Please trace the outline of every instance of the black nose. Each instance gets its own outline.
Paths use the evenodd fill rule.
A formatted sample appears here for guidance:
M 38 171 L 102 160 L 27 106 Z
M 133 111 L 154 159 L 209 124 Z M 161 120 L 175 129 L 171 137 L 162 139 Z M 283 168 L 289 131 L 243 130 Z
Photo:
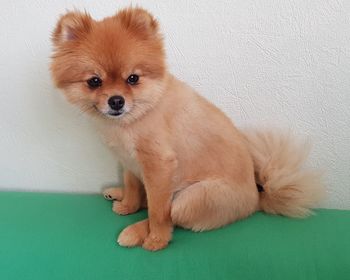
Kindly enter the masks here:
M 111 109 L 118 111 L 118 110 L 122 109 L 125 103 L 125 99 L 121 96 L 113 96 L 108 99 L 108 103 Z

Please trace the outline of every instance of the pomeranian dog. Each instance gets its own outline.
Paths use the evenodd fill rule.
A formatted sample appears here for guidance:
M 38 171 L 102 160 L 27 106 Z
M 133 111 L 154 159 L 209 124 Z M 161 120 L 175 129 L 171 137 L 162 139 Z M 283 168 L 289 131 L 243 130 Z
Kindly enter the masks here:
M 93 117 L 101 134 L 124 168 L 124 187 L 104 190 L 105 199 L 113 200 L 113 211 L 121 215 L 131 214 L 144 207 L 148 207 L 148 219 L 129 226 L 120 233 L 117 243 L 126 247 L 141 246 L 148 250 L 158 250 L 166 247 L 171 239 L 173 227 L 178 226 L 196 231 L 204 231 L 221 227 L 260 211 L 294 217 L 306 216 L 319 200 L 323 193 L 318 174 L 301 168 L 308 151 L 287 135 L 279 134 L 274 131 L 242 133 L 236 128 L 228 117 L 216 107 L 169 73 L 166 66 L 164 46 L 157 20 L 143 8 L 128 8 L 100 21 L 93 20 L 87 13 L 69 12 L 60 18 L 52 36 L 54 48 L 51 67 L 53 80 L 58 88 L 62 89 L 69 102 Z

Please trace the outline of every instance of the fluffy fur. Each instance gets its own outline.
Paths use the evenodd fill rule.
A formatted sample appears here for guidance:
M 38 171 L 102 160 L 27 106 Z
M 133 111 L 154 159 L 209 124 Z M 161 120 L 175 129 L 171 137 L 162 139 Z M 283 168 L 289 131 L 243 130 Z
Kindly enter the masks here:
M 319 198 L 320 190 L 319 177 L 300 169 L 305 152 L 274 132 L 244 136 L 235 127 L 231 121 L 219 109 L 199 95 L 194 90 L 171 75 L 166 68 L 162 37 L 159 33 L 158 22 L 146 11 L 139 8 L 129 8 L 101 21 L 95 21 L 86 13 L 70 12 L 61 17 L 53 34 L 54 51 L 51 68 L 53 79 L 58 88 L 62 89 L 69 102 L 79 107 L 96 121 L 99 131 L 124 168 L 124 188 L 112 188 L 104 191 L 104 196 L 113 201 L 113 211 L 122 215 L 133 213 L 144 207 L 148 208 L 149 218 L 126 228 L 119 234 L 118 243 L 123 246 L 142 246 L 150 251 L 164 248 L 171 239 L 172 230 L 174 225 L 198 231 L 218 228 L 248 216 L 260 209 L 270 213 L 291 216 L 304 216 Z M 107 99 L 115 95 L 123 96 L 126 101 L 121 116 L 110 116 Z M 87 80 L 97 75 L 103 82 L 99 88 L 91 89 L 87 84 Z M 127 77 L 132 74 L 140 75 L 140 81 L 135 85 L 126 84 Z M 265 192 L 258 194 L 256 182 L 264 185 Z
M 290 133 L 279 133 L 275 131 L 261 131 L 258 130 L 246 132 L 246 140 L 254 162 L 254 166 L 256 182 L 264 187 L 264 191 L 260 196 L 260 209 L 268 213 L 277 214 L 299 218 L 307 216 L 311 214 L 310 208 L 314 207 L 316 203 L 324 198 L 325 192 L 320 180 L 321 176 L 321 172 L 315 170 L 305 169 L 304 163 L 309 153 L 310 147 L 309 143 L 299 140 Z

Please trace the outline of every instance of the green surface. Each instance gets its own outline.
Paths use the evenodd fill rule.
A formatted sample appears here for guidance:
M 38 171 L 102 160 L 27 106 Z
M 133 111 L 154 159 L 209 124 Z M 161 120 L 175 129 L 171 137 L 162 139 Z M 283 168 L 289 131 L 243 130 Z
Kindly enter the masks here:
M 85 279 L 105 280 L 112 279 L 153 279 L 283 279 L 338 279 L 350 279 L 350 211 L 324 210 L 317 211 L 317 215 L 305 220 L 297 220 L 258 213 L 248 219 L 219 230 L 203 233 L 195 233 L 179 229 L 175 230 L 173 241 L 167 249 L 157 252 L 148 252 L 140 248 L 129 249 L 118 246 L 115 241 L 119 232 L 126 226 L 145 217 L 145 212 L 123 217 L 116 216 L 111 210 L 111 202 L 103 200 L 102 196 L 25 193 L 0 193 L 0 280 L 21 279 L 70 279 L 74 280 Z

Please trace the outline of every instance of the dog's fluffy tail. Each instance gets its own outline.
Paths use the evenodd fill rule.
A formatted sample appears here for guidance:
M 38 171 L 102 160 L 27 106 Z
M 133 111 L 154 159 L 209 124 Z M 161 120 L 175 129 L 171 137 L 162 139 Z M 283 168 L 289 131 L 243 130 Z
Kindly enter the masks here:
M 268 213 L 277 214 L 293 217 L 304 217 L 312 213 L 311 208 L 315 207 L 320 200 L 324 197 L 325 191 L 321 182 L 321 173 L 311 170 L 305 169 L 303 165 L 309 153 L 310 145 L 291 136 L 291 133 L 279 133 L 272 131 L 247 131 L 245 135 L 250 152 L 253 158 L 256 178 L 256 183 L 262 186 L 264 190 L 260 194 L 260 209 Z

